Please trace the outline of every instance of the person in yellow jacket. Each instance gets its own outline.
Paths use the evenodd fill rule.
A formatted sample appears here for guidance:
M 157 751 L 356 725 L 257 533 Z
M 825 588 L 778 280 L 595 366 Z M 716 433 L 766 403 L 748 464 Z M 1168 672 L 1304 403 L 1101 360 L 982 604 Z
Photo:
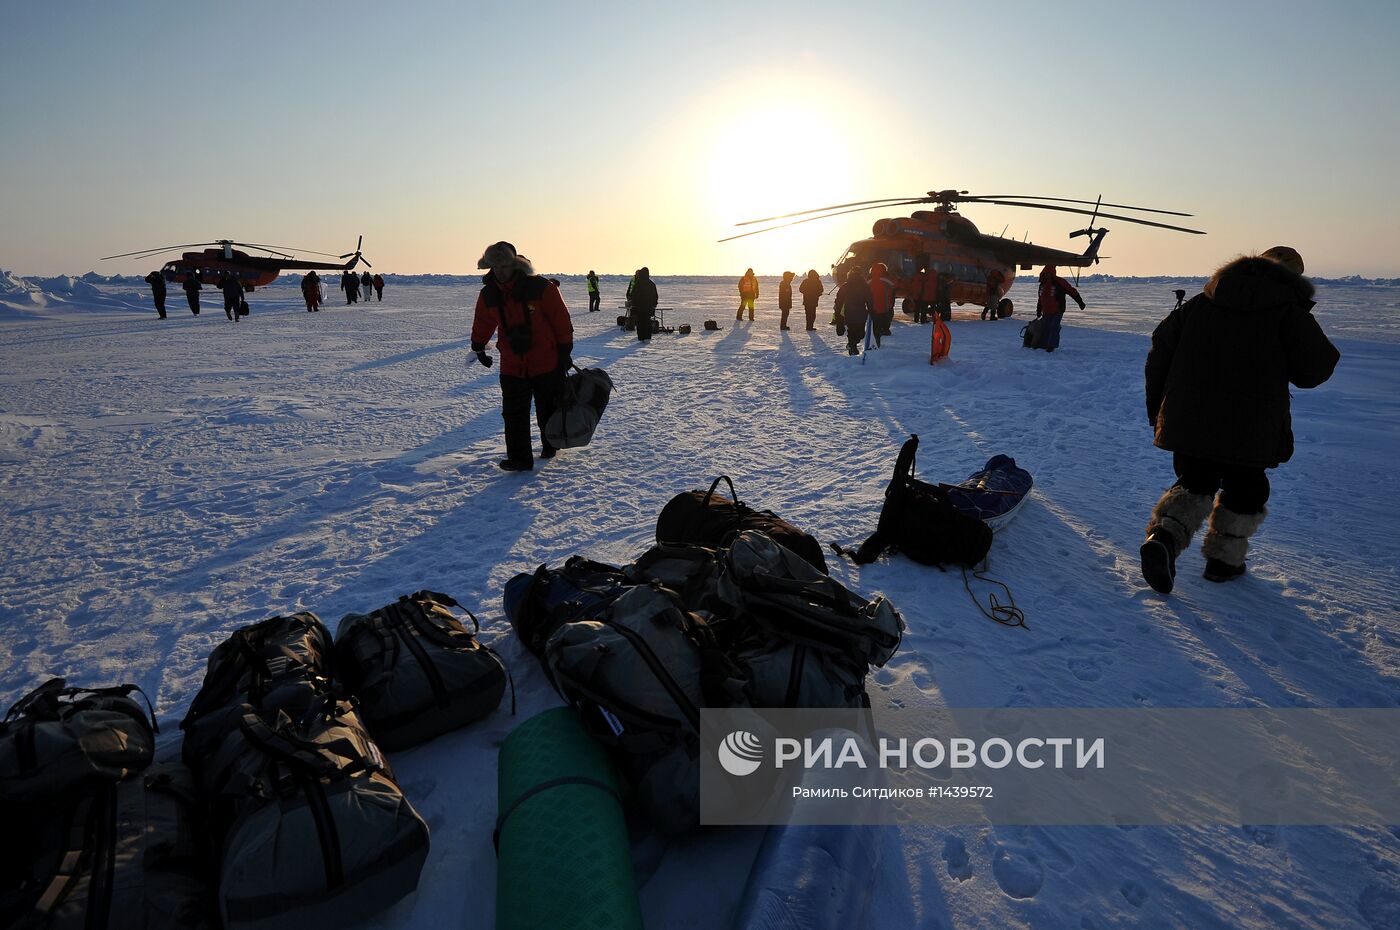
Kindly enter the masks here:
M 759 288 L 757 280 L 752 268 L 748 268 L 738 284 L 740 303 L 736 316 L 736 320 L 741 320 L 746 309 L 750 321 L 754 321 L 755 302 L 759 294 Z

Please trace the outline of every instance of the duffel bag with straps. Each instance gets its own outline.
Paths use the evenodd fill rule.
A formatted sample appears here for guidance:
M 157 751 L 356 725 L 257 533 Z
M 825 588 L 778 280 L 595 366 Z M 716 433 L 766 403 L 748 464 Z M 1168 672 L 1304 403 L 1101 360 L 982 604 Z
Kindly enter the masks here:
M 657 585 L 635 586 L 611 603 L 600 617 L 563 624 L 547 641 L 544 658 L 547 670 L 559 693 L 577 710 L 587 729 L 603 744 L 613 749 L 616 761 L 652 822 L 663 832 L 677 833 L 697 826 L 699 816 L 699 707 L 724 702 L 723 691 L 739 694 L 738 682 L 724 681 L 725 675 L 711 676 L 705 659 L 718 653 L 701 647 L 706 636 L 703 619 L 687 611 L 675 593 Z
M 135 684 L 95 689 L 68 687 L 64 678 L 52 678 L 12 706 L 0 724 L 0 802 L 24 803 L 54 796 L 89 780 L 115 781 L 146 768 L 152 759 L 157 728 L 149 703 L 144 706 L 131 697 L 132 691 L 145 696 Z
M 200 803 L 189 771 L 177 762 L 165 762 L 120 781 L 91 783 L 47 804 L 27 806 L 8 820 L 14 829 L 0 860 L 0 925 L 21 930 L 200 930 L 218 926 L 213 906 L 210 865 Z
M 504 591 L 504 612 L 520 640 L 535 656 L 543 656 L 545 642 L 564 623 L 587 617 L 591 612 L 600 610 L 623 593 L 632 583 L 618 567 L 574 555 L 557 569 L 542 565 L 534 572 L 517 574 L 506 583 Z
M 221 745 L 209 768 L 220 775 L 214 812 L 216 835 L 221 838 L 219 908 L 226 930 L 298 930 L 356 922 L 393 904 L 414 890 L 429 849 L 429 829 L 396 785 L 390 769 L 349 702 L 325 696 L 296 722 L 283 711 L 266 720 L 250 706 L 243 707 L 236 734 Z
M 305 712 L 323 693 L 330 690 L 333 637 L 314 613 L 300 612 L 287 617 L 277 616 L 235 631 L 210 654 L 204 680 L 179 727 L 184 731 L 183 759 L 199 776 L 202 761 L 208 758 L 227 735 L 237 729 L 242 705 L 249 704 L 269 716 L 282 709 L 295 719 Z
M 574 448 L 589 444 L 608 403 L 615 384 L 605 370 L 599 368 L 579 369 L 575 366 L 575 371 L 565 377 L 558 405 L 542 428 L 543 439 L 555 448 Z
M 407 748 L 483 718 L 499 705 L 508 681 L 508 670 L 498 653 L 475 639 L 480 625 L 472 613 L 462 608 L 474 626 L 470 632 L 450 609 L 462 606 L 449 595 L 425 590 L 408 595 L 369 614 L 347 614 L 338 625 L 335 643 L 337 680 L 359 699 L 361 714 L 380 748 L 391 751 Z
M 708 490 L 686 492 L 671 498 L 658 516 L 656 538 L 658 543 L 687 543 L 715 547 L 726 546 L 734 535 L 744 530 L 760 530 L 800 556 L 824 575 L 828 570 L 820 543 L 812 536 L 798 529 L 770 511 L 756 511 L 738 499 L 732 480 L 727 476 L 722 475 L 715 479 Z M 729 498 L 715 493 L 721 480 L 729 486 Z

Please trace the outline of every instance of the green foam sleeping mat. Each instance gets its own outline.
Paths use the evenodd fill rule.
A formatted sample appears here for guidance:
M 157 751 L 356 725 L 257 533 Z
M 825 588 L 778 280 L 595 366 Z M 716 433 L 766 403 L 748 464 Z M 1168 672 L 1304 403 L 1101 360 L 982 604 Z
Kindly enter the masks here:
M 618 779 L 604 750 L 585 732 L 573 709 L 555 708 L 525 721 L 508 736 L 499 754 L 498 787 L 496 927 L 500 930 L 535 930 L 543 927 L 588 930 L 641 930 L 642 922 L 626 824 L 618 793 Z

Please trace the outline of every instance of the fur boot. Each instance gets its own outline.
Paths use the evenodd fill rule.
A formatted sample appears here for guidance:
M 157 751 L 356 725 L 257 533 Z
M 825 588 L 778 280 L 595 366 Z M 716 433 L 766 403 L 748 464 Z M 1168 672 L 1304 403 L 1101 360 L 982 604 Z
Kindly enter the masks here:
M 1176 556 L 1185 549 L 1195 531 L 1206 518 L 1213 503 L 1213 497 L 1194 494 L 1179 486 L 1173 486 L 1164 493 L 1154 508 L 1147 530 L 1147 538 L 1140 550 L 1142 575 L 1151 587 L 1160 593 L 1170 593 L 1174 584 Z
M 1209 525 L 1202 546 L 1202 551 L 1207 560 L 1205 575 L 1209 580 L 1218 581 L 1228 580 L 1243 574 L 1249 539 L 1261 526 L 1267 514 L 1267 508 L 1256 514 L 1240 514 L 1218 505 L 1211 512 Z

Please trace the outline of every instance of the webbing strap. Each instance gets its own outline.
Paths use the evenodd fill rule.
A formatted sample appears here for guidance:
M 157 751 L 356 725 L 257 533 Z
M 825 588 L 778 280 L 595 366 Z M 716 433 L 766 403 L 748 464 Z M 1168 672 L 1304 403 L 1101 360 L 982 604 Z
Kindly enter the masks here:
M 493 834 L 493 847 L 499 856 L 499 840 L 504 826 L 511 814 L 531 798 L 547 790 L 566 785 L 575 784 L 592 786 L 607 793 L 621 804 L 621 798 L 613 787 L 595 779 L 584 776 L 566 776 L 542 782 L 530 788 L 515 799 L 507 809 L 498 818 Z

